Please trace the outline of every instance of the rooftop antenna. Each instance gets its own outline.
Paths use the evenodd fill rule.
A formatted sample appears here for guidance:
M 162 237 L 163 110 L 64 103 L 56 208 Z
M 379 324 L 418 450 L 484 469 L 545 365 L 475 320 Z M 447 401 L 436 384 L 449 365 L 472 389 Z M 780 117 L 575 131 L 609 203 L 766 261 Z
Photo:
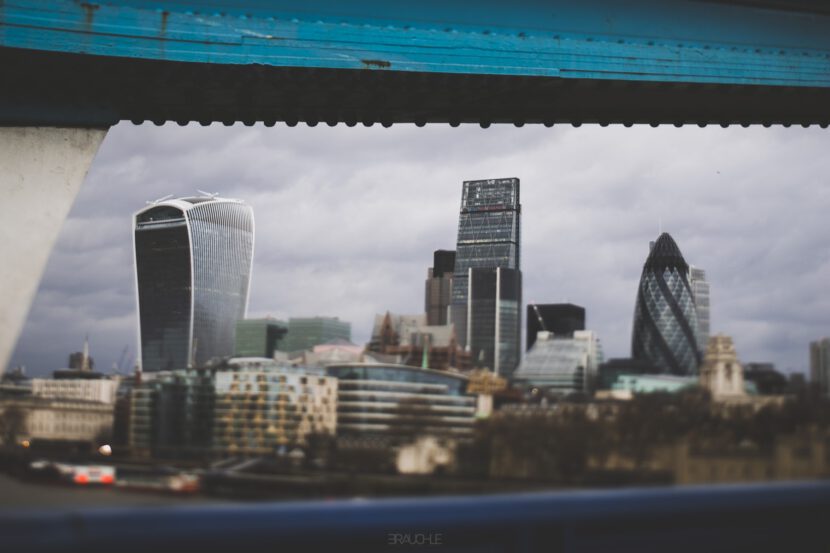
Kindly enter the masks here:
M 204 191 L 197 188 L 197 192 L 201 193 L 203 196 L 208 197 L 211 199 L 214 199 L 219 196 L 219 192 L 212 192 L 214 193 Z
M 162 197 L 155 200 L 144 202 L 148 205 L 157 205 L 157 204 L 169 199 L 173 197 L 173 194 L 169 194 L 167 195 Z

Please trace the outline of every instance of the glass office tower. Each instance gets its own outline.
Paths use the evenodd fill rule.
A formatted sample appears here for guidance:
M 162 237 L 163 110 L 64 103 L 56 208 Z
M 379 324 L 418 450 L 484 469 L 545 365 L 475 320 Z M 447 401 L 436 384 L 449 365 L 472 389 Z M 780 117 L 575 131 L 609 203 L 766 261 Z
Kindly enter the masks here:
M 213 197 L 191 197 L 157 202 L 134 214 L 134 246 L 139 324 L 139 361 L 143 371 L 148 372 L 203 366 L 209 359 L 233 355 L 236 323 L 246 315 L 253 255 L 254 225 L 252 209 L 240 201 Z
M 698 331 L 699 349 L 702 359 L 705 354 L 710 333 L 710 285 L 706 278 L 706 274 L 704 270 L 693 266 L 690 267 L 690 285 L 695 303 L 698 320 Z
M 425 285 L 425 309 L 428 325 L 442 326 L 448 324 L 448 312 L 452 291 L 452 280 L 455 263 L 455 251 L 437 250 L 434 254 L 434 260 L 433 267 L 428 270 L 428 275 Z
M 522 283 L 520 271 L 501 267 L 492 269 L 472 268 L 468 270 L 467 334 L 466 339 L 467 347 L 474 365 L 491 369 L 499 376 L 510 378 L 519 364 L 521 347 L 521 316 L 520 312 Z
M 635 308 L 632 337 L 632 358 L 650 362 L 666 373 L 683 376 L 696 374 L 701 359 L 699 347 L 697 313 L 688 277 L 689 268 L 673 238 L 667 233 L 663 233 L 653 245 L 643 268 Z
M 515 178 L 464 181 L 463 186 L 451 303 L 451 322 L 455 324 L 457 335 L 462 346 L 470 348 L 473 335 L 485 337 L 481 339 L 494 341 L 496 325 L 503 332 L 512 331 L 513 320 L 488 320 L 477 315 L 473 318 L 469 310 L 469 296 L 470 269 L 490 269 L 490 281 L 495 277 L 494 269 L 499 268 L 515 270 L 518 275 L 506 277 L 518 282 L 519 290 L 517 300 L 521 302 L 520 247 L 520 218 L 521 212 L 519 179 Z M 496 343 L 484 347 L 482 340 L 476 340 L 478 351 L 473 353 L 473 364 L 495 368 L 480 360 L 482 350 L 495 352 Z M 501 365 L 502 371 L 512 372 L 518 363 L 517 351 L 514 365 L 512 360 Z M 515 318 L 516 332 L 520 335 L 521 321 L 518 313 Z M 468 329 L 468 321 L 477 326 Z M 514 301 L 499 297 L 500 301 Z M 507 308 L 508 303 L 501 303 L 502 307 Z M 495 318 L 496 312 L 488 308 Z M 481 296 L 476 301 L 484 301 Z M 490 299 L 495 302 L 494 296 Z

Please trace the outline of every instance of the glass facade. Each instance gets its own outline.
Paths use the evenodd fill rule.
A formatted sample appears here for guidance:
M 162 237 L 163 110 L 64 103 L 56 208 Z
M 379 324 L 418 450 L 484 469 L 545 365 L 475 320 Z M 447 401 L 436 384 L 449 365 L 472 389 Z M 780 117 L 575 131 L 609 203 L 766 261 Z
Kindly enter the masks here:
M 467 435 L 472 431 L 476 406 L 476 397 L 467 393 L 468 378 L 461 375 L 397 365 L 374 365 L 348 364 L 326 367 L 327 375 L 338 378 L 338 435 L 380 435 L 391 438 L 409 439 L 414 434 L 426 434 L 438 436 Z
M 573 337 L 558 337 L 543 333 L 541 338 L 527 354 L 515 374 L 514 381 L 518 385 L 541 388 L 564 395 L 577 392 L 589 392 L 596 377 L 599 364 L 603 362 L 602 350 L 598 339 L 592 331 L 576 331 Z
M 136 214 L 134 240 L 140 335 L 140 362 L 143 371 L 149 372 L 201 366 L 213 358 L 233 355 L 236 321 L 245 317 L 246 312 L 253 252 L 253 214 L 251 208 L 238 201 L 207 197 L 169 200 L 154 205 Z
M 292 352 L 310 350 L 315 346 L 338 340 L 351 341 L 351 323 L 340 320 L 336 317 L 312 317 L 310 318 L 290 318 L 288 324 L 288 333 L 279 345 L 279 350 L 287 352 Z
M 473 362 L 480 366 L 494 367 L 496 359 L 494 350 L 499 349 L 507 356 L 502 367 L 511 373 L 518 362 L 518 353 L 513 366 L 509 350 L 512 346 L 513 301 L 521 302 L 520 248 L 521 212 L 519 178 L 464 181 L 463 186 L 451 299 L 451 321 L 455 326 L 462 347 L 471 346 L 472 334 L 478 336 L 476 347 L 478 351 L 473 353 Z M 505 278 L 518 280 L 519 294 L 513 292 L 502 298 L 497 310 L 495 295 L 475 294 L 480 302 L 473 314 L 469 306 L 470 270 L 486 269 L 492 271 L 498 268 L 513 269 L 516 275 Z M 515 318 L 516 332 L 520 333 L 521 323 L 517 304 Z M 506 319 L 497 322 L 496 314 L 503 312 Z M 494 291 L 493 284 L 485 286 L 482 281 L 479 291 L 486 287 Z M 480 325 L 476 328 L 468 328 L 468 323 Z M 489 340 L 490 344 L 485 346 L 482 340 Z M 480 359 L 483 350 L 485 359 Z M 490 321 L 484 313 L 489 313 Z
M 521 343 L 521 321 L 520 317 L 521 295 L 521 272 L 506 268 L 484 269 L 471 269 L 468 277 L 467 344 L 474 365 L 491 369 L 500 376 L 510 377 L 519 363 Z
M 273 319 L 266 318 L 264 319 L 246 319 L 237 321 L 236 334 L 235 357 L 259 357 L 272 358 L 279 342 L 287 332 L 286 323 Z
M 706 278 L 705 270 L 692 266 L 690 270 L 690 284 L 696 308 L 698 319 L 698 329 L 699 349 L 703 358 L 707 348 L 707 344 L 710 333 L 710 285 Z
M 632 337 L 632 357 L 650 362 L 666 373 L 682 376 L 696 375 L 701 358 L 698 337 L 698 324 L 696 308 L 688 277 L 688 266 L 674 240 L 669 234 L 663 233 L 654 244 L 643 268 L 635 308 Z

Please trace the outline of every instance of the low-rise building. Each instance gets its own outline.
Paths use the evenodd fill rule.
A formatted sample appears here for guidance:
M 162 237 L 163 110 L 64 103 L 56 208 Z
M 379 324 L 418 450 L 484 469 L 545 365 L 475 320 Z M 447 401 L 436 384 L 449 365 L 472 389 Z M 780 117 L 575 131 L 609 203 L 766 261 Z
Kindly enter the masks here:
M 337 379 L 315 371 L 281 366 L 271 359 L 239 358 L 228 361 L 228 367 L 217 372 L 215 383 L 215 399 L 213 453 L 217 456 L 239 456 L 272 455 L 284 448 L 304 445 L 308 437 L 315 434 L 335 435 L 337 427 Z
M 411 366 L 351 363 L 326 367 L 327 375 L 338 378 L 338 439 L 372 439 L 379 443 L 390 445 L 413 442 L 419 436 L 449 437 L 463 437 L 471 434 L 475 418 L 477 397 L 466 390 L 469 380 L 464 374 L 415 368 Z

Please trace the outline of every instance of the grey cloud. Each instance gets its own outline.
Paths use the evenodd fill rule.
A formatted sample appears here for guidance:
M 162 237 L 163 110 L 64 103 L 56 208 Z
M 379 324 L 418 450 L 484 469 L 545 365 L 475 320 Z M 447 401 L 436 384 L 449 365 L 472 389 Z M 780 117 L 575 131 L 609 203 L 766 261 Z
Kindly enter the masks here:
M 824 291 L 830 272 L 826 214 L 830 205 L 828 134 L 819 129 L 621 128 L 463 127 L 316 128 L 118 125 L 108 135 L 54 251 L 13 361 L 44 371 L 63 365 L 67 352 L 78 349 L 84 333 L 91 332 L 96 359 L 117 359 L 125 343 L 136 348 L 130 217 L 149 200 L 169 194 L 194 194 L 197 188 L 247 200 L 255 210 L 257 234 L 250 314 L 284 317 L 316 314 L 335 315 L 352 322 L 356 342 L 366 341 L 376 311 L 419 312 L 423 307 L 423 282 L 433 249 L 454 247 L 462 179 L 509 176 L 522 178 L 524 299 L 540 302 L 569 300 L 587 306 L 589 325 L 600 333 L 608 356 L 628 355 L 632 311 L 641 267 L 660 225 L 673 234 L 688 261 L 707 270 L 712 286 L 713 330 L 733 334 L 743 360 L 772 360 L 784 368 L 804 370 L 808 341 L 830 333 L 830 305 Z

